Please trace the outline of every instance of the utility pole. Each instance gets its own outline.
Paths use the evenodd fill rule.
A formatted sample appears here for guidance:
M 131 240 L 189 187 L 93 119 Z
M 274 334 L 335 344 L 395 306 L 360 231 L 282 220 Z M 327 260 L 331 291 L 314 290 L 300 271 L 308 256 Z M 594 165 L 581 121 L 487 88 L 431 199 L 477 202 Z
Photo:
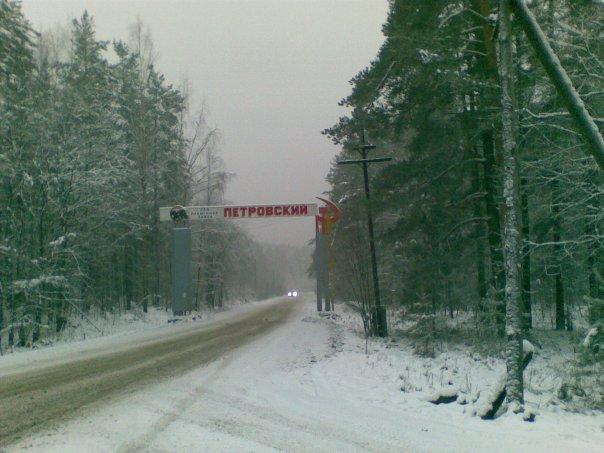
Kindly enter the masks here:
M 554 51 L 551 47 L 545 35 L 527 5 L 525 0 L 510 0 L 509 5 L 514 11 L 522 26 L 528 39 L 558 92 L 564 101 L 571 116 L 575 121 L 580 131 L 590 145 L 588 149 L 596 161 L 600 169 L 604 171 L 604 140 L 594 120 L 589 113 Z
M 384 162 L 391 161 L 392 157 L 383 157 L 368 159 L 367 155 L 369 150 L 375 149 L 375 145 L 366 143 L 365 132 L 363 129 L 361 139 L 361 144 L 353 148 L 361 154 L 361 159 L 353 160 L 345 160 L 337 161 L 337 165 L 357 164 L 361 164 L 363 170 L 364 184 L 364 188 L 366 203 L 366 212 L 368 229 L 372 271 L 374 295 L 375 313 L 374 312 L 376 332 L 379 337 L 386 337 L 388 333 L 386 312 L 381 303 L 380 297 L 379 282 L 374 235 L 374 231 L 369 184 L 368 167 L 370 163 Z

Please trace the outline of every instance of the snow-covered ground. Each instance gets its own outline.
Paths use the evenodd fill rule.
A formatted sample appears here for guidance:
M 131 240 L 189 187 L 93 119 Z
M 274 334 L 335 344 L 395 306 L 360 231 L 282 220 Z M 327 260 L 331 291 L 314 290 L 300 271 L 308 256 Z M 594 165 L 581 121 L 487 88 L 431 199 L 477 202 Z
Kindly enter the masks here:
M 601 451 L 604 444 L 604 417 L 601 413 L 575 414 L 544 406 L 535 423 L 528 423 L 515 416 L 504 416 L 493 421 L 483 421 L 471 413 L 479 403 L 434 405 L 426 401 L 426 396 L 451 383 L 467 393 L 470 400 L 485 392 L 501 371 L 501 363 L 452 352 L 430 359 L 418 358 L 401 345 L 378 341 L 369 343 L 369 353 L 365 355 L 365 342 L 339 318 L 332 319 L 316 314 L 310 296 L 290 302 L 297 304 L 296 312 L 285 324 L 215 362 L 167 382 L 149 387 L 50 431 L 40 433 L 10 447 L 9 451 L 181 451 L 521 451 L 565 452 Z M 107 338 L 102 341 L 121 341 Z
M 83 341 L 107 336 L 128 335 L 134 332 L 140 332 L 155 329 L 169 324 L 176 320 L 175 324 L 180 324 L 209 319 L 219 313 L 232 310 L 250 304 L 239 300 L 234 300 L 226 303 L 224 308 L 214 310 L 208 309 L 200 311 L 193 311 L 190 315 L 174 317 L 172 311 L 157 307 L 150 306 L 146 314 L 139 305 L 133 305 L 132 309 L 126 312 L 102 313 L 97 310 L 92 310 L 84 317 L 74 311 L 68 320 L 65 328 L 57 335 L 50 338 L 45 337 L 35 345 L 35 349 L 44 349 L 65 344 L 79 343 Z M 2 352 L 9 355 L 13 353 L 30 352 L 32 348 L 16 346 Z
M 197 312 L 184 316 L 175 317 L 168 311 L 150 308 L 148 313 L 125 313 L 116 318 L 96 316 L 92 318 L 95 325 L 101 327 L 101 332 L 87 322 L 74 324 L 53 341 L 41 345 L 35 349 L 15 347 L 12 351 L 6 351 L 0 358 L 0 376 L 11 373 L 25 371 L 31 366 L 38 366 L 43 363 L 51 362 L 55 364 L 71 361 L 74 356 L 81 358 L 95 355 L 99 351 L 105 351 L 109 349 L 113 351 L 133 345 L 155 340 L 159 337 L 166 338 L 213 323 L 244 314 L 261 305 L 268 305 L 281 298 L 279 297 L 269 299 L 243 303 L 235 301 L 220 310 Z

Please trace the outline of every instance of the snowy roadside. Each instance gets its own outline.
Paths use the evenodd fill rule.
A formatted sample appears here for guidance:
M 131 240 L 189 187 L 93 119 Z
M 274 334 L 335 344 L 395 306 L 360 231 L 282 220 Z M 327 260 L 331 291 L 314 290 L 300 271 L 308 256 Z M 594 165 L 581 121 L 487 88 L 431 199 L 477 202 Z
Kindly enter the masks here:
M 10 448 L 12 452 L 25 448 L 37 451 L 359 451 L 498 451 L 596 452 L 604 445 L 604 417 L 599 413 L 584 415 L 558 411 L 548 407 L 541 410 L 536 423 L 527 423 L 508 415 L 487 423 L 472 414 L 473 405 L 450 404 L 437 406 L 425 401 L 426 396 L 449 381 L 473 391 L 487 389 L 501 370 L 500 364 L 452 353 L 443 354 L 436 359 L 418 358 L 400 345 L 377 341 L 369 344 L 369 354 L 365 355 L 365 342 L 339 318 L 330 319 L 316 313 L 309 297 L 296 301 L 296 314 L 282 326 L 213 363 L 170 381 L 143 390 L 61 427 L 24 440 Z
M 23 348 L 16 348 L 10 353 L 5 352 L 0 358 L 0 376 L 11 373 L 25 371 L 27 366 L 36 366 L 44 362 L 52 362 L 56 364 L 70 361 L 74 357 L 81 358 L 109 348 L 116 350 L 154 340 L 161 336 L 172 335 L 177 335 L 191 329 L 225 319 L 229 317 L 245 314 L 259 305 L 269 304 L 282 297 L 277 297 L 269 299 L 244 303 L 234 302 L 220 310 L 196 312 L 189 315 L 177 317 L 172 316 L 171 312 L 160 309 L 150 308 L 148 313 L 126 313 L 114 319 L 110 318 L 95 318 L 93 322 L 102 329 L 103 335 L 88 323 L 83 323 L 74 329 L 69 329 L 54 342 L 35 349 Z
M 489 393 L 505 373 L 505 365 L 503 351 L 499 356 L 482 354 L 463 341 L 454 341 L 436 340 L 438 352 L 432 357 L 417 356 L 415 347 L 421 340 L 416 341 L 404 336 L 396 340 L 369 339 L 369 357 L 375 357 L 378 362 L 387 356 L 386 361 L 393 362 L 393 368 L 397 370 L 397 380 L 401 391 L 428 400 L 439 394 L 445 395 L 449 389 L 461 396 L 460 402 L 468 407 L 463 408 L 464 412 L 473 414 L 485 404 Z M 588 415 L 602 415 L 600 411 L 588 410 L 578 396 L 576 401 L 562 401 L 557 396 L 560 386 L 571 378 L 573 362 L 577 358 L 576 349 L 579 343 L 569 338 L 569 333 L 533 330 L 533 334 L 541 347 L 534 348 L 535 353 L 524 374 L 526 406 L 538 413 L 579 412 Z M 362 325 L 357 315 L 345 307 L 338 305 L 336 313 L 323 316 L 339 328 L 356 333 L 358 337 L 362 336 Z M 584 399 L 603 391 L 597 379 L 585 379 Z

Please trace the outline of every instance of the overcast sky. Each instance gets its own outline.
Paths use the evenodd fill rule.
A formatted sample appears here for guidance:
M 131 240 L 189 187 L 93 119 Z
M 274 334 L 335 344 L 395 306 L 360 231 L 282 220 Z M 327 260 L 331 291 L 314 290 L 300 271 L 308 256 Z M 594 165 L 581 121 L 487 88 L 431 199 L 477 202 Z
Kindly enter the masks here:
M 226 193 L 228 201 L 234 203 L 309 202 L 329 188 L 324 179 L 337 149 L 319 131 L 335 123 L 346 111 L 336 103 L 350 92 L 349 80 L 375 56 L 383 40 L 381 28 L 387 13 L 387 0 L 365 0 L 351 1 L 317 0 L 179 1 L 171 0 L 23 0 L 23 12 L 37 30 L 43 30 L 67 22 L 87 9 L 94 18 L 98 39 L 127 38 L 129 26 L 139 18 L 150 28 L 158 58 L 157 66 L 175 86 L 187 78 L 193 95 L 193 105 L 204 102 L 209 110 L 209 121 L 221 131 L 220 151 L 229 172 L 237 174 Z M 314 236 L 314 221 L 310 218 L 299 220 L 249 220 L 245 227 L 260 240 L 280 243 L 303 244 Z

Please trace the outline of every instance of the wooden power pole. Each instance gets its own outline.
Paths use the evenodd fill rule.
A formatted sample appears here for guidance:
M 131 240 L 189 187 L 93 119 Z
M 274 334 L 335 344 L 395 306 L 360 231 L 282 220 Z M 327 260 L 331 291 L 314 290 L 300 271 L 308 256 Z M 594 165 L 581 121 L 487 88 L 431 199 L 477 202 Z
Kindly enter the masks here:
M 380 295 L 378 271 L 375 245 L 373 220 L 370 195 L 368 172 L 368 165 L 371 163 L 391 161 L 392 157 L 384 157 L 369 159 L 367 155 L 368 151 L 375 148 L 375 145 L 366 143 L 365 132 L 363 129 L 361 144 L 356 149 L 361 153 L 361 159 L 353 160 L 344 160 L 336 162 L 338 165 L 355 164 L 362 164 L 364 183 L 364 189 L 366 201 L 366 209 L 371 259 L 374 296 L 374 313 L 376 334 L 381 337 L 386 337 L 388 334 L 386 308 L 381 304 Z

